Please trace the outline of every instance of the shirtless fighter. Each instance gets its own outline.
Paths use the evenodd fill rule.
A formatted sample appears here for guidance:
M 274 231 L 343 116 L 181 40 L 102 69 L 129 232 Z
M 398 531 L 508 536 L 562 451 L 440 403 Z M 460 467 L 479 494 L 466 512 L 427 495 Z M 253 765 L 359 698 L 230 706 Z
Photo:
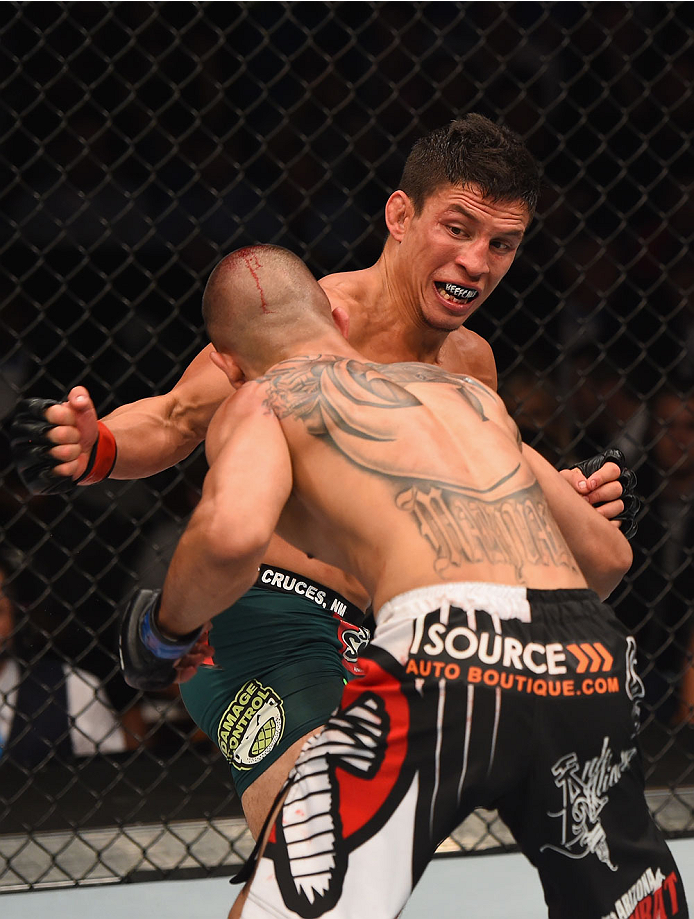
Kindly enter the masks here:
M 228 255 L 214 270 L 204 293 L 204 313 L 218 366 L 244 385 L 219 408 L 205 440 L 209 466 L 199 503 L 174 553 L 162 591 L 142 591 L 126 610 L 122 649 L 126 672 L 172 675 L 171 658 L 183 654 L 204 621 L 234 603 L 252 584 L 275 531 L 302 551 L 340 568 L 365 587 L 375 609 L 376 633 L 358 660 L 364 675 L 346 685 L 339 708 L 301 750 L 251 880 L 229 915 L 250 918 L 396 919 L 439 843 L 477 806 L 496 807 L 540 875 L 551 919 L 606 919 L 628 900 L 632 915 L 684 919 L 688 914 L 681 876 L 647 806 L 635 738 L 642 685 L 634 669 L 634 641 L 597 597 L 607 597 L 632 562 L 629 544 L 619 530 L 590 507 L 544 459 L 524 445 L 499 396 L 479 381 L 420 363 L 383 364 L 367 361 L 341 337 L 331 320 L 329 301 L 301 261 L 282 248 L 256 247 Z
M 539 184 L 537 165 L 518 137 L 478 115 L 470 115 L 419 140 L 407 160 L 399 189 L 386 201 L 385 216 L 388 235 L 381 258 L 368 269 L 328 276 L 320 282 L 338 316 L 349 321 L 349 342 L 369 359 L 384 362 L 415 360 L 470 374 L 496 388 L 496 371 L 490 346 L 463 323 L 486 300 L 509 269 L 535 209 Z M 215 666 L 200 667 L 194 678 L 182 685 L 182 696 L 193 718 L 220 747 L 227 758 L 252 834 L 257 835 L 272 800 L 307 735 L 322 725 L 336 704 L 365 635 L 359 623 L 368 598 L 353 578 L 295 549 L 277 537 L 271 542 L 254 588 L 214 625 Z M 124 480 L 152 475 L 186 457 L 205 436 L 211 416 L 230 391 L 229 379 L 211 362 L 209 345 L 192 363 L 170 393 L 123 406 L 98 423 L 86 389 L 77 386 L 62 405 L 33 399 L 22 407 L 15 433 L 15 448 L 24 478 L 30 490 L 48 492 L 96 482 L 107 476 Z M 603 465 L 604 455 L 589 464 L 562 472 L 604 517 L 620 518 L 632 529 L 634 498 L 622 493 L 623 485 L 633 486 L 613 461 Z M 274 731 L 259 744 L 255 704 L 282 699 L 282 716 Z

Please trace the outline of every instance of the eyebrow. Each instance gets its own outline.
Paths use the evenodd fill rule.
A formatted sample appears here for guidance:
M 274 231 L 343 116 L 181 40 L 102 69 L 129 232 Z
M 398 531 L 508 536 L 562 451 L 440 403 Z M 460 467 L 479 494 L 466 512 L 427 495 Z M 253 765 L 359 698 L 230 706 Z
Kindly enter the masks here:
M 480 219 L 474 214 L 458 204 L 451 204 L 448 209 L 459 213 L 470 221 L 476 224 L 480 224 Z M 524 237 L 525 230 L 509 230 L 507 231 L 502 231 L 495 235 L 514 238 L 520 240 Z

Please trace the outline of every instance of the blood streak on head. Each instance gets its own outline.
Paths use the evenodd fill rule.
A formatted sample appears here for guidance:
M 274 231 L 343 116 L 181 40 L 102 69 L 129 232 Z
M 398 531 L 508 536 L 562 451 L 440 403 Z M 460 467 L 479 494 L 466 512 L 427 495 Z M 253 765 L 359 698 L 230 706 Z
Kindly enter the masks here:
M 260 301 L 261 311 L 266 314 L 273 312 L 268 307 L 258 272 L 263 266 L 254 247 L 247 247 L 238 250 L 228 264 L 228 270 L 231 272 L 238 271 L 244 264 L 250 273 L 254 281 L 260 297 Z

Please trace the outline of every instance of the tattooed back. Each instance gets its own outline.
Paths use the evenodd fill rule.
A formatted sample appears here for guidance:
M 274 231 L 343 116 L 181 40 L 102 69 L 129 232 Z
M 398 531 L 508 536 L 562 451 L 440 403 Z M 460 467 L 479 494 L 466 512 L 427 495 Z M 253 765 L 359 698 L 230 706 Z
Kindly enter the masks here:
M 251 399 L 278 418 L 291 455 L 293 488 L 281 516 L 278 533 L 301 550 L 355 576 L 369 592 L 376 608 L 392 596 L 410 589 L 446 581 L 482 581 L 542 588 L 585 587 L 585 582 L 549 510 L 541 490 L 522 454 L 519 432 L 496 393 L 475 379 L 450 374 L 438 367 L 416 363 L 381 365 L 331 355 L 282 361 L 260 378 Z

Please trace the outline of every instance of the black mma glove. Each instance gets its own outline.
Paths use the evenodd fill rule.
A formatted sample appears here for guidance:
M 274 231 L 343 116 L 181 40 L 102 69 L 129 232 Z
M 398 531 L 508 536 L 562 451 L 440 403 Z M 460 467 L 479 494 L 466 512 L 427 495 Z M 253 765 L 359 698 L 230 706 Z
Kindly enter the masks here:
M 58 404 L 55 400 L 32 398 L 19 401 L 11 426 L 11 446 L 21 480 L 31 493 L 45 495 L 63 493 L 69 493 L 77 484 L 72 478 L 54 475 L 52 469 L 61 463 L 50 455 L 50 450 L 56 445 L 47 438 L 47 432 L 55 426 L 45 418 L 45 412 L 50 406 Z
M 157 626 L 156 617 L 161 602 L 161 591 L 142 589 L 137 592 L 128 604 L 122 617 L 119 638 L 119 651 L 121 668 L 125 681 L 132 687 L 142 690 L 156 690 L 165 689 L 174 682 L 176 675 L 174 663 L 191 650 L 202 632 L 201 627 L 175 640 L 164 637 Z
M 21 480 L 30 493 L 38 495 L 68 494 L 81 482 L 92 484 L 108 477 L 116 463 L 116 446 L 114 436 L 103 422 L 97 422 L 99 431 L 97 438 L 92 448 L 86 469 L 78 479 L 53 474 L 53 469 L 61 463 L 49 453 L 55 445 L 47 436 L 48 431 L 56 426 L 46 419 L 45 412 L 50 406 L 60 404 L 54 400 L 32 398 L 19 401 L 11 427 L 11 446 Z
M 597 471 L 607 462 L 612 462 L 618 465 L 621 471 L 618 481 L 622 487 L 622 498 L 624 505 L 624 510 L 613 519 L 622 521 L 621 532 L 627 539 L 631 539 L 637 531 L 638 526 L 636 518 L 641 507 L 641 500 L 633 493 L 637 483 L 636 474 L 626 464 L 626 458 L 620 449 L 610 448 L 605 451 L 579 463 L 569 468 L 578 468 L 588 478 Z

